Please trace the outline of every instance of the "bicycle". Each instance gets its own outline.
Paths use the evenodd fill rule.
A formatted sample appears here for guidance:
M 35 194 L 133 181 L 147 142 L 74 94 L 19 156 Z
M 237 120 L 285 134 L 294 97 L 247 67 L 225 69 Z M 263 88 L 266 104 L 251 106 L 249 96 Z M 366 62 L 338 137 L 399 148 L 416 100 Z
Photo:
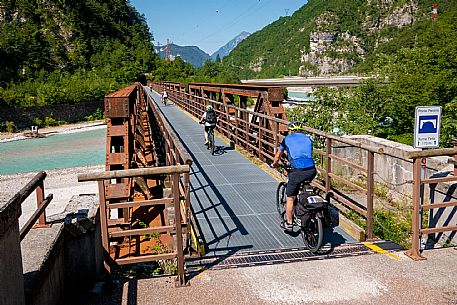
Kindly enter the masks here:
M 327 202 L 320 196 L 316 194 L 310 184 L 310 181 L 305 181 L 300 187 L 299 193 L 294 201 L 293 218 L 293 225 L 300 227 L 301 235 L 306 248 L 307 248 L 313 253 L 318 252 L 322 244 L 324 234 L 323 229 L 324 209 L 327 209 Z M 277 189 L 276 198 L 277 209 L 281 226 L 286 222 L 286 214 L 285 210 L 286 202 L 286 192 L 287 182 L 280 182 Z M 291 170 L 286 168 L 287 171 Z
M 211 155 L 214 155 L 215 149 L 215 142 L 213 128 L 209 128 L 208 132 L 208 148 L 210 151 Z
M 214 155 L 215 151 L 215 143 L 214 132 L 214 128 L 208 128 L 207 134 L 208 138 L 208 140 L 207 149 L 210 150 L 211 155 Z M 204 124 L 204 122 L 200 122 L 199 124 Z

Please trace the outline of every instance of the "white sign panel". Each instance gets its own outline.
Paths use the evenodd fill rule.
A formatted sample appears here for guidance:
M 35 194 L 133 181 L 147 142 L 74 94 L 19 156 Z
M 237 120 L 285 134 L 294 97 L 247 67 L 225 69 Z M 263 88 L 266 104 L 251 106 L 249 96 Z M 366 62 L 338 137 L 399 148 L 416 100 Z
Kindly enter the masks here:
M 414 148 L 435 148 L 439 146 L 440 125 L 441 117 L 441 106 L 428 106 L 430 107 L 417 106 L 415 110 L 414 143 Z

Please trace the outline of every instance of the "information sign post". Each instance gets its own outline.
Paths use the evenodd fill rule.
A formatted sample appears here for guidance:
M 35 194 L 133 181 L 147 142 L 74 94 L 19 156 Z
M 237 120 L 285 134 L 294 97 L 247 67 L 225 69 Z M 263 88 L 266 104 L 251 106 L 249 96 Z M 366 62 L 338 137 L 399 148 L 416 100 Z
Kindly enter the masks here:
M 414 143 L 414 148 L 435 148 L 439 146 L 440 127 L 441 115 L 441 106 L 430 106 L 426 107 L 422 106 L 417 106 L 415 109 Z M 425 180 L 426 170 L 426 158 L 421 159 L 421 180 Z M 420 206 L 422 207 L 424 200 L 424 186 L 421 182 L 420 189 Z M 419 217 L 419 233 L 422 226 L 423 209 L 421 207 Z M 422 243 L 422 235 L 419 235 L 420 240 L 419 247 Z
M 428 106 L 430 107 L 417 106 L 415 110 L 414 142 L 414 148 L 435 148 L 439 146 L 440 125 L 441 119 L 441 106 Z

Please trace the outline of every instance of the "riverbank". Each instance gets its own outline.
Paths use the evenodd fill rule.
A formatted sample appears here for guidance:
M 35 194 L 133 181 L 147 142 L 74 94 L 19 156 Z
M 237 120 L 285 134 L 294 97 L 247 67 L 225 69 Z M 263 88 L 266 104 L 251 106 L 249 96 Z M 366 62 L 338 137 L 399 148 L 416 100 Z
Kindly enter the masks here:
M 38 134 L 45 136 L 48 136 L 56 134 L 78 132 L 85 131 L 102 128 L 106 128 L 106 124 L 104 120 L 99 120 L 97 121 L 87 122 L 71 124 L 42 128 L 38 129 Z M 22 132 L 12 133 L 0 132 L 0 143 L 21 140 L 27 139 L 31 138 L 25 135 L 31 131 L 20 131 Z
M 91 182 L 79 183 L 77 180 L 77 174 L 96 172 L 104 170 L 104 164 L 50 169 L 45 170 L 47 177 L 44 183 L 45 187 L 45 196 L 51 193 L 55 196 L 47 209 L 47 216 L 61 213 L 74 195 L 87 194 L 98 194 L 97 182 Z M 38 171 L 32 171 L 24 173 L 0 174 L 0 206 L 4 205 L 38 173 Z M 64 125 L 39 129 L 39 133 L 48 136 L 58 134 L 66 134 L 87 131 L 97 129 L 106 128 L 104 120 L 97 121 Z M 22 205 L 22 215 L 20 219 L 20 226 L 31 215 L 36 208 L 36 199 L 35 194 L 31 194 Z M 0 133 L 0 143 L 28 139 L 22 133 Z

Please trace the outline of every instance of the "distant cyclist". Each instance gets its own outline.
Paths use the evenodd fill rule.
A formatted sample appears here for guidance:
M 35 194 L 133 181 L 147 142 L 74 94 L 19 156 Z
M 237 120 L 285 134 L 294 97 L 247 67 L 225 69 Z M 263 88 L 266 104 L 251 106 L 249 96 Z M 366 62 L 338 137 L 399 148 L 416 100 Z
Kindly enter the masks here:
M 204 123 L 205 129 L 204 135 L 205 139 L 205 145 L 208 145 L 208 132 L 211 128 L 212 131 L 216 126 L 217 121 L 217 117 L 212 105 L 207 105 L 206 110 L 201 117 L 200 122 L 200 123 Z
M 290 122 L 288 125 L 289 134 L 284 138 L 275 155 L 272 166 L 276 166 L 285 150 L 291 167 L 291 169 L 288 175 L 288 181 L 286 191 L 287 200 L 286 201 L 286 215 L 287 223 L 282 224 L 285 232 L 290 233 L 293 231 L 293 215 L 294 201 L 299 191 L 300 184 L 306 181 L 310 181 L 315 177 L 317 173 L 312 155 L 313 152 L 312 141 L 309 136 L 299 132 L 302 128 L 301 123 L 297 122 Z
M 164 90 L 162 96 L 162 101 L 165 106 L 166 104 L 168 95 L 167 94 L 166 90 Z

